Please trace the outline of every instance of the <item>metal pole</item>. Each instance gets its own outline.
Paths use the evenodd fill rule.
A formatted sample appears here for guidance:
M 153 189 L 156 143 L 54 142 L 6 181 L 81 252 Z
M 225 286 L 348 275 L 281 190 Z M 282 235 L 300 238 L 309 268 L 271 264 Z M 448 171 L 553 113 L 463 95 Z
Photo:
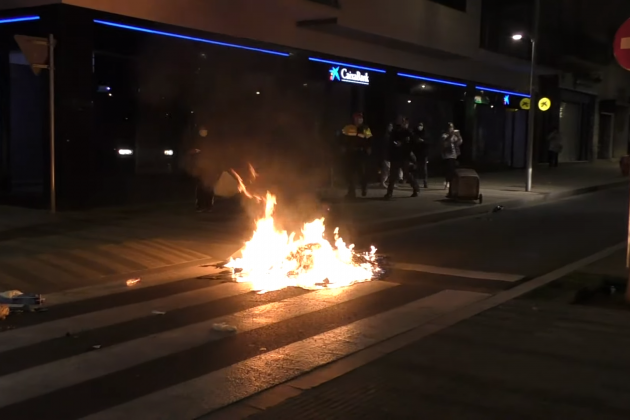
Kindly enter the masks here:
M 55 79 L 54 75 L 55 71 L 54 53 L 55 41 L 53 35 L 50 33 L 48 42 L 49 52 L 49 62 L 48 66 L 49 74 L 49 101 L 50 123 L 50 207 L 51 213 L 56 213 L 56 196 L 55 165 L 55 96 L 54 83 Z
M 537 105 L 535 91 L 535 71 L 536 49 L 536 42 L 538 34 L 538 26 L 540 2 L 537 0 L 535 1 L 534 20 L 534 29 L 531 38 L 531 47 L 530 80 L 529 84 L 530 96 L 530 106 L 528 118 L 528 133 L 526 153 L 526 168 L 527 170 L 525 191 L 530 192 L 532 188 L 533 156 L 534 142 L 535 116 L 535 110 Z
M 530 107 L 528 117 L 528 131 L 526 155 L 526 162 L 527 174 L 525 191 L 530 192 L 532 188 L 533 157 L 534 134 L 535 122 L 535 100 L 534 83 L 535 61 L 535 50 L 536 44 L 535 39 L 532 39 L 531 43 L 532 52 L 531 57 L 530 80 L 529 84 L 530 102 Z

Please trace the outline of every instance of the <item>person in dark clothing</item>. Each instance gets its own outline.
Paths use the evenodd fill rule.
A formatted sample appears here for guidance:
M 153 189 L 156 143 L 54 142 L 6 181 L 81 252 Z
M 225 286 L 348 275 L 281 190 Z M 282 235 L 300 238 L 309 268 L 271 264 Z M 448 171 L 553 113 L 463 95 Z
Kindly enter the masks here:
M 193 140 L 194 147 L 189 152 L 191 163 L 190 170 L 196 181 L 195 186 L 196 210 L 199 212 L 209 212 L 213 209 L 215 198 L 214 187 L 224 170 L 230 170 L 225 165 L 225 158 L 219 150 L 218 146 L 212 140 L 207 138 L 208 134 L 208 130 L 202 125 L 198 131 L 198 135 Z
M 409 123 L 406 117 L 399 117 L 391 136 L 390 149 L 391 173 L 395 174 L 402 169 L 403 178 L 407 178 L 413 189 L 412 197 L 417 197 L 419 189 L 418 183 L 412 174 L 410 168 L 413 162 L 412 143 L 413 132 L 409 128 Z M 389 199 L 392 197 L 396 179 L 390 176 L 387 193 L 384 198 Z
M 421 121 L 414 130 L 413 133 L 414 134 L 413 139 L 412 151 L 416 158 L 416 173 L 417 179 L 422 179 L 424 188 L 428 188 L 428 145 L 426 141 L 424 126 Z
M 346 125 L 341 132 L 341 151 L 347 185 L 348 188 L 346 198 L 356 198 L 356 186 L 355 181 L 358 176 L 361 187 L 361 192 L 362 196 L 367 196 L 367 190 L 368 176 L 367 172 L 371 150 L 372 134 L 370 128 L 364 124 L 363 114 L 358 112 L 353 115 L 353 124 Z
M 204 181 L 204 177 L 200 174 L 196 176 L 195 189 L 196 212 L 208 212 L 212 210 L 214 203 L 214 191 L 213 186 L 207 186 Z M 201 149 L 193 149 L 189 152 L 193 162 L 192 164 L 194 168 L 199 168 L 202 164 L 203 159 L 205 155 Z

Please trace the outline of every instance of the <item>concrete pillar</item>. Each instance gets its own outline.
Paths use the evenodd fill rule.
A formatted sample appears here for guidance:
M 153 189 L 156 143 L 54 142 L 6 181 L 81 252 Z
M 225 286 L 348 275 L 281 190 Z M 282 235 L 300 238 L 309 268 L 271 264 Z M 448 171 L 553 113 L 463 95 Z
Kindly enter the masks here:
M 95 177 L 94 163 L 97 158 L 92 136 L 93 124 L 93 69 L 92 65 L 93 39 L 93 24 L 90 12 L 84 9 L 63 6 L 55 8 L 47 17 L 57 42 L 55 50 L 56 74 L 55 84 L 56 94 L 55 104 L 56 110 L 56 159 L 57 201 L 59 210 L 88 207 L 91 202 Z

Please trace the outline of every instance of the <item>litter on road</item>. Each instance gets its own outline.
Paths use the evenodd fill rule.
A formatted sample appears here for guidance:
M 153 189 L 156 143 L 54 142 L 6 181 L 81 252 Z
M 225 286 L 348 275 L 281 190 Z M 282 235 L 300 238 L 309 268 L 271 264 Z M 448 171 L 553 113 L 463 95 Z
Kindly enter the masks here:
M 23 309 L 39 306 L 43 304 L 45 300 L 40 294 L 25 294 L 18 290 L 11 290 L 0 293 L 0 305 L 8 306 L 10 308 L 25 308 Z
M 155 310 L 151 312 L 153 313 L 151 314 L 158 315 L 164 315 L 167 313 L 163 311 L 159 311 Z
M 228 324 L 224 322 L 222 323 L 215 323 L 212 328 L 216 331 L 225 332 L 234 332 L 238 331 L 236 326 L 228 325 Z

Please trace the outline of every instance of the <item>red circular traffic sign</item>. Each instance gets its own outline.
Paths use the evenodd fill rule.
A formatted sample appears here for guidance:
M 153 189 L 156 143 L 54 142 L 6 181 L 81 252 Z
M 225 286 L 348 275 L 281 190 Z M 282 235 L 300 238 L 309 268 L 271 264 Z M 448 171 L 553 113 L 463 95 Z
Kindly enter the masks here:
M 630 70 L 630 19 L 628 19 L 618 30 L 615 37 L 614 44 L 614 55 L 616 59 L 621 66 L 627 70 Z

